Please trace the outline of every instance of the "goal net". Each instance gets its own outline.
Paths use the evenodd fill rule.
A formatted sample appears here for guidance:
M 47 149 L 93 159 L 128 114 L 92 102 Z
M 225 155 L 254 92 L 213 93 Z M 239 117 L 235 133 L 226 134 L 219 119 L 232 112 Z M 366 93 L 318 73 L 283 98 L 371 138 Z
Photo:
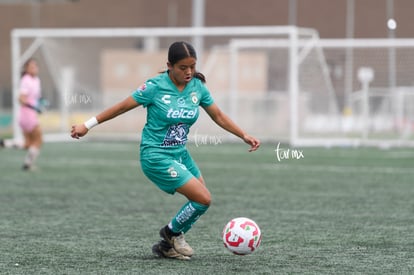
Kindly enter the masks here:
M 414 39 L 333 39 L 331 40 L 319 40 L 318 45 L 323 48 L 325 59 L 329 65 L 331 78 L 342 107 L 342 115 L 338 125 L 340 138 L 339 143 L 356 146 L 361 145 L 384 147 L 401 147 L 414 146 L 414 83 L 411 75 L 414 68 Z
M 328 41 L 319 39 L 317 30 L 293 27 L 266 26 L 262 27 L 153 28 L 133 29 L 17 29 L 12 32 L 14 108 L 14 138 L 21 138 L 21 132 L 17 124 L 18 106 L 17 98 L 19 77 L 21 65 L 30 57 L 36 57 L 41 69 L 42 94 L 51 103 L 49 109 L 40 116 L 46 140 L 69 140 L 70 125 L 81 122 L 128 96 L 147 79 L 166 69 L 168 45 L 177 40 L 186 40 L 194 45 L 198 54 L 197 69 L 206 75 L 208 88 L 219 107 L 249 133 L 271 143 L 288 142 L 293 146 L 373 145 L 392 144 L 409 144 L 412 139 L 413 98 L 407 82 L 403 88 L 397 80 L 391 92 L 382 70 L 390 69 L 387 52 L 389 45 L 378 45 L 379 55 L 370 56 L 372 48 L 365 54 L 354 44 L 348 44 L 343 41 Z M 89 138 L 110 139 L 139 139 L 146 118 L 145 109 L 138 108 L 97 127 L 90 133 Z M 212 122 L 205 113 L 201 112 L 200 118 L 190 133 L 190 140 L 197 144 L 219 142 L 233 137 Z M 374 72 L 374 79 L 364 90 L 356 75 L 360 67 L 371 67 Z M 399 56 L 399 49 L 394 47 L 394 55 Z M 409 52 L 410 46 L 403 49 Z M 410 67 L 401 67 L 408 71 Z M 411 65 L 407 58 L 407 66 Z

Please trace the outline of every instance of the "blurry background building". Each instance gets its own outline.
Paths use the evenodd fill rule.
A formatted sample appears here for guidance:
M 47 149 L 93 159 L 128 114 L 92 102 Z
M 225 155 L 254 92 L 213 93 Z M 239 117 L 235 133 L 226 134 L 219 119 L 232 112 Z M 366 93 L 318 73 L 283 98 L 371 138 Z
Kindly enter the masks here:
M 0 0 L 0 58 L 1 62 L 0 71 L 0 107 L 10 107 L 11 101 L 11 64 L 10 33 L 13 28 L 69 28 L 132 27 L 188 27 L 192 25 L 192 0 L 122 0 L 118 1 L 110 0 Z M 317 29 L 321 38 L 345 38 L 351 36 L 357 38 L 385 38 L 389 36 L 389 31 L 386 24 L 389 0 L 259 0 L 255 1 L 241 0 L 205 0 L 204 26 L 292 25 Z M 393 17 L 397 19 L 398 27 L 395 31 L 394 36 L 399 38 L 414 37 L 412 13 L 414 9 L 414 1 L 408 0 L 393 1 Z M 353 6 L 351 31 L 349 21 L 350 12 L 346 10 L 350 2 Z

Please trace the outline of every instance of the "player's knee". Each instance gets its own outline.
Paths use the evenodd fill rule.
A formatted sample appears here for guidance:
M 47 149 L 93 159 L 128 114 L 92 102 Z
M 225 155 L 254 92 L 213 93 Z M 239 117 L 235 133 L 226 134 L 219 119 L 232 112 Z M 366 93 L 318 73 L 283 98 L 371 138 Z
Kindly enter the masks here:
M 199 203 L 204 205 L 206 206 L 210 206 L 211 202 L 211 195 L 209 191 L 208 191 L 204 194 L 203 195 L 201 201 Z
M 204 192 L 200 193 L 195 197 L 194 196 L 192 200 L 198 203 L 199 204 L 209 207 L 211 203 L 211 196 L 210 192 L 206 189 Z
M 211 196 L 207 198 L 206 197 L 202 204 L 207 205 L 205 206 L 210 206 L 211 202 Z

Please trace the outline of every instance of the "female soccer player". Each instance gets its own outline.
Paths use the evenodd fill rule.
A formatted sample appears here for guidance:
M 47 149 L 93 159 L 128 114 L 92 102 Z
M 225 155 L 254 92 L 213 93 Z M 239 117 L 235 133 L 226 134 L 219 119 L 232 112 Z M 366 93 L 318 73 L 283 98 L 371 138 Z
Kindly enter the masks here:
M 184 239 L 184 234 L 189 230 L 199 217 L 205 213 L 210 206 L 211 196 L 198 167 L 186 149 L 187 136 L 191 125 L 196 121 L 199 115 L 199 105 L 205 110 L 214 122 L 229 132 L 237 136 L 252 147 L 248 151 L 256 151 L 260 145 L 260 141 L 246 133 L 240 128 L 226 115 L 219 108 L 214 102 L 206 86 L 204 75 L 196 71 L 196 52 L 191 45 L 185 42 L 175 42 L 169 47 L 167 64 L 168 70 L 153 78 L 148 80 L 130 96 L 82 124 L 72 126 L 71 137 L 78 139 L 86 134 L 93 127 L 141 105 L 147 108 L 147 122 L 143 128 L 140 150 L 140 160 L 142 169 L 145 175 L 162 190 L 170 194 L 177 192 L 185 196 L 188 200 L 169 223 L 160 230 L 161 241 L 153 246 L 153 252 L 162 257 L 173 258 L 187 260 L 193 255 L 193 250 Z
M 24 65 L 20 87 L 20 92 L 19 101 L 21 105 L 19 123 L 25 138 L 24 148 L 28 150 L 27 154 L 24 161 L 23 170 L 30 170 L 39 154 L 42 143 L 42 132 L 39 123 L 37 113 L 41 111 L 36 107 L 41 97 L 41 84 L 38 76 L 39 70 L 37 63 L 34 59 L 29 59 Z
M 20 83 L 20 92 L 19 99 L 20 105 L 19 120 L 19 124 L 23 132 L 24 138 L 24 143 L 23 148 L 28 151 L 24 159 L 23 170 L 31 170 L 39 154 L 42 143 L 42 132 L 39 123 L 37 113 L 41 111 L 38 107 L 41 96 L 41 84 L 38 76 L 39 70 L 37 63 L 34 59 L 30 59 L 23 65 L 22 77 Z M 0 145 L 3 147 L 23 147 L 19 145 L 10 140 L 1 140 Z

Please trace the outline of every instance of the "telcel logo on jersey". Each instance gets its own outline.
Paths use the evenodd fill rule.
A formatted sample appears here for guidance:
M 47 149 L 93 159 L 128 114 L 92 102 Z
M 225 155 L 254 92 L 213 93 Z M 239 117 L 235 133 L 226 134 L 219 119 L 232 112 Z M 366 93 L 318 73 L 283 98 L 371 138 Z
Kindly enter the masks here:
M 178 110 L 175 110 L 171 108 L 172 109 L 169 109 L 167 114 L 167 118 L 181 118 L 190 119 L 196 117 L 198 109 L 196 108 L 189 110 L 184 109 L 182 108 Z

